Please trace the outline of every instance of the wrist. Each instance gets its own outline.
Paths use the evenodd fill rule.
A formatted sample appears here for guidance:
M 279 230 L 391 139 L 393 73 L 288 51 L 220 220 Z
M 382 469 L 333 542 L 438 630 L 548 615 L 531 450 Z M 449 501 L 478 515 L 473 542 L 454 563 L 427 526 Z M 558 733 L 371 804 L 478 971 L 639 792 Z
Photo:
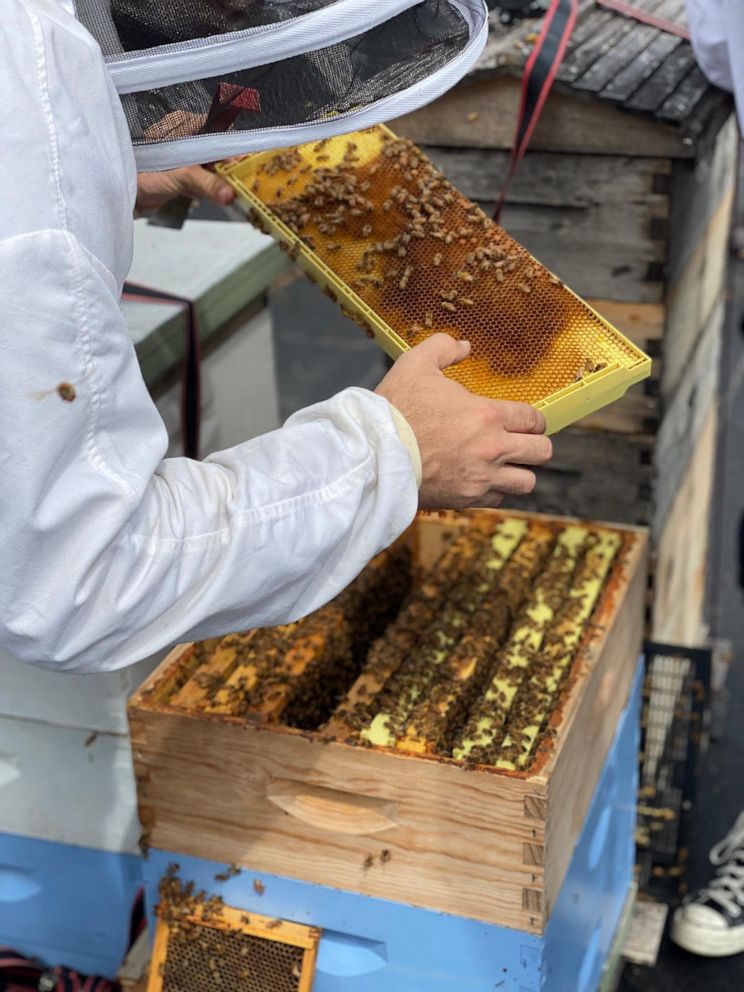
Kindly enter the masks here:
M 399 438 L 409 452 L 416 482 L 417 489 L 421 487 L 423 471 L 420 449 L 415 433 L 406 418 L 393 404 L 388 401 L 391 413 Z

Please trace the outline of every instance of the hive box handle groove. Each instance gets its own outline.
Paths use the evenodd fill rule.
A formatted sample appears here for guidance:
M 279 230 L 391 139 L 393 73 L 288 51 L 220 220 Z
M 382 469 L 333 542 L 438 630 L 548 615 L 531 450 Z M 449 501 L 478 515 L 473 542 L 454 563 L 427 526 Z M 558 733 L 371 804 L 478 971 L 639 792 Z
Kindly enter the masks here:
M 377 798 L 308 785 L 301 782 L 286 780 L 272 780 L 267 787 L 267 799 L 286 813 L 307 824 L 325 830 L 338 833 L 360 835 L 378 833 L 397 826 L 397 804 Z

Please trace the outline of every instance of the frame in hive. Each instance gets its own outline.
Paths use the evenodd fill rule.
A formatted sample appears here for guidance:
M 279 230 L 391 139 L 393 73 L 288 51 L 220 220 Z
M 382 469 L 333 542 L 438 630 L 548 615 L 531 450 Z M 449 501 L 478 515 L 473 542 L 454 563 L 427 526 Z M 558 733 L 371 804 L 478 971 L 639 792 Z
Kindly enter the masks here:
M 162 881 L 153 950 L 147 992 L 208 992 L 220 986 L 245 992 L 310 992 L 313 983 L 318 948 L 321 932 L 316 928 L 240 910 L 224 905 L 219 899 L 193 898 L 192 886 L 183 886 L 172 869 Z M 175 890 L 175 904 L 168 897 Z
M 651 359 L 581 300 L 442 176 L 419 149 L 382 126 L 359 133 L 301 146 L 282 152 L 261 153 L 218 166 L 218 170 L 234 187 L 253 224 L 273 235 L 313 279 L 394 358 L 438 330 L 471 341 L 472 356 L 447 372 L 474 392 L 494 398 L 522 400 L 543 410 L 551 433 L 619 398 L 633 384 L 650 375 Z
M 480 762 L 444 757 L 428 748 L 426 733 L 399 746 L 399 737 L 383 746 L 349 744 L 315 731 L 172 705 L 200 662 L 196 646 L 179 648 L 132 701 L 131 717 L 142 819 L 153 845 L 218 860 L 232 860 L 260 871 L 282 874 L 537 932 L 543 930 L 559 888 L 632 678 L 642 638 L 646 540 L 643 530 L 601 525 L 623 543 L 621 553 L 599 595 L 568 672 L 562 675 L 560 699 L 548 718 L 549 734 L 535 761 L 510 769 Z M 568 535 L 583 522 L 494 511 L 418 519 L 413 530 L 413 558 L 428 567 L 462 534 L 491 533 L 506 522 L 528 529 L 539 545 L 542 530 Z M 462 654 L 452 658 L 454 675 L 468 674 Z M 523 646 L 518 636 L 503 646 L 517 657 Z M 488 741 L 474 740 L 472 747 L 488 747 Z M 441 698 L 446 723 L 448 700 Z

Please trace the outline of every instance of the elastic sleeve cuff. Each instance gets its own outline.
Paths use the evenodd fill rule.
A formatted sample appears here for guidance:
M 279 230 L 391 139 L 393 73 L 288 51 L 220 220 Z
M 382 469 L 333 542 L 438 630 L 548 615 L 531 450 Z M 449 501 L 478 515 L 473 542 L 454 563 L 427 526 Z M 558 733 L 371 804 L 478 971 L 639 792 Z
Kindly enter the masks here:
M 409 452 L 415 476 L 417 488 L 420 488 L 422 480 L 422 463 L 419 446 L 414 432 L 406 419 L 400 411 L 394 406 L 390 404 L 391 413 L 400 439 Z

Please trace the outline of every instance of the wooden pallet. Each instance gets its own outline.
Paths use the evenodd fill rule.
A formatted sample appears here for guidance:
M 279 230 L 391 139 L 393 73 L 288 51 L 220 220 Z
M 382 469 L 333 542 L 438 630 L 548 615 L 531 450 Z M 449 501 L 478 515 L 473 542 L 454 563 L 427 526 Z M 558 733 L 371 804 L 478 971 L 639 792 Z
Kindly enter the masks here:
M 170 698 L 200 662 L 196 646 L 178 647 L 130 703 L 130 712 L 141 813 L 151 845 L 420 906 L 541 933 L 562 881 L 628 691 L 642 639 L 647 543 L 643 530 L 610 527 L 623 538 L 623 553 L 600 599 L 550 723 L 550 745 L 532 770 L 513 773 L 485 768 L 465 772 L 461 762 L 428 754 L 411 754 L 394 747 L 362 747 L 325 739 L 323 735 L 218 713 L 176 709 Z M 490 531 L 507 516 L 495 510 L 418 520 L 413 548 L 419 565 L 430 568 L 455 534 L 469 528 Z M 540 522 L 542 518 L 509 513 L 509 518 Z M 571 522 L 544 519 L 549 527 L 564 527 Z

